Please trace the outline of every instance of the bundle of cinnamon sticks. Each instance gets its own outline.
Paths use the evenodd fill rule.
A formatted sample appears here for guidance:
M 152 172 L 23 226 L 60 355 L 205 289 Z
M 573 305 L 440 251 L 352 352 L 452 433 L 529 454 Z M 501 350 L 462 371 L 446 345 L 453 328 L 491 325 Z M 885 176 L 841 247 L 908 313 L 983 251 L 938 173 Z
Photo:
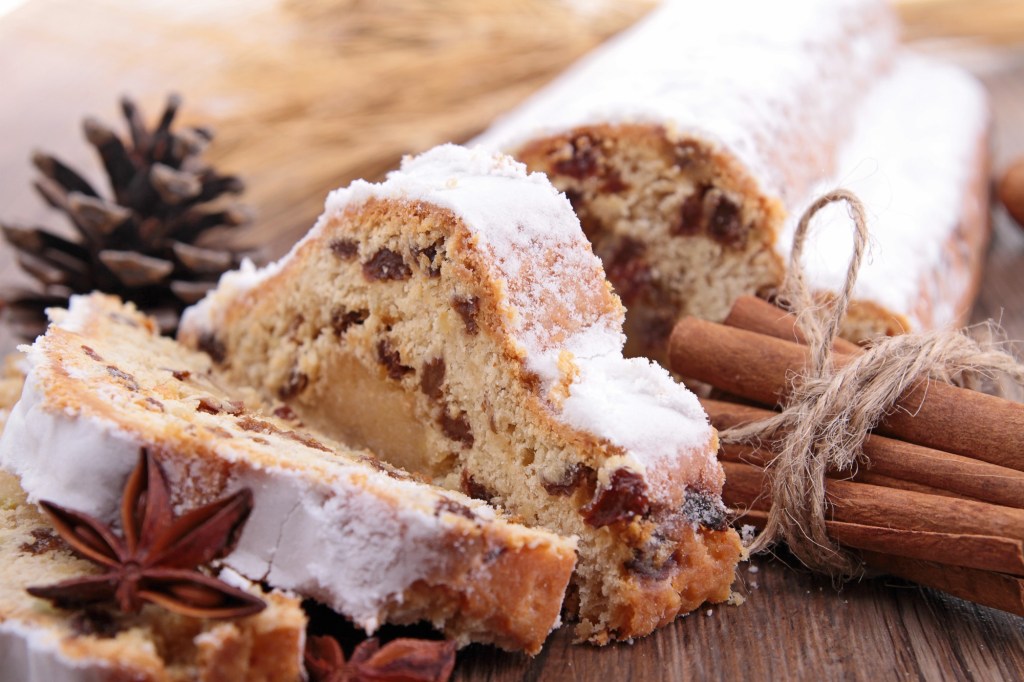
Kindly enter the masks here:
M 834 472 L 826 482 L 828 505 L 825 524 L 831 538 L 861 555 L 868 567 L 984 605 L 1024 616 L 1024 405 L 940 382 L 922 382 L 909 389 L 864 445 L 865 462 L 854 474 Z M 765 418 L 784 400 L 795 376 L 802 372 L 809 355 L 792 315 L 760 299 L 745 296 L 737 301 L 723 325 L 688 317 L 678 322 L 670 340 L 670 359 L 674 372 L 713 386 L 719 399 L 702 400 L 715 428 L 724 429 Z M 729 444 L 719 452 L 727 478 L 723 499 L 742 515 L 739 523 L 764 526 L 770 498 L 764 466 L 772 459 L 771 442 L 757 446 Z M 840 340 L 833 345 L 836 365 L 860 352 L 859 346 Z

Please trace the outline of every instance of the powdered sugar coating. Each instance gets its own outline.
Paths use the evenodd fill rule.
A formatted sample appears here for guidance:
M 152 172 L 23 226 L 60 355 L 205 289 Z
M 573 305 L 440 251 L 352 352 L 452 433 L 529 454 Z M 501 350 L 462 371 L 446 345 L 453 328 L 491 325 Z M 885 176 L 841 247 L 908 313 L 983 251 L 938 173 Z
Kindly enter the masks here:
M 107 661 L 89 658 L 85 656 L 73 657 L 67 653 L 61 633 L 15 620 L 0 621 L 0 660 L 3 664 L 2 671 L 4 680 L 17 680 L 21 682 L 103 682 L 124 671 L 118 671 Z
M 0 439 L 0 467 L 18 475 L 30 502 L 49 500 L 94 516 L 108 515 L 112 520 L 120 502 L 120 493 L 125 477 L 138 460 L 138 445 L 131 436 L 112 424 L 100 424 L 68 414 L 55 415 L 44 407 L 45 402 L 38 375 L 29 369 L 21 397 L 12 410 Z M 27 348 L 30 368 L 43 360 L 39 353 Z M 71 451 L 78 454 L 67 463 L 57 461 Z
M 754 0 L 722 0 L 715 2 L 668 0 L 641 22 L 601 46 L 510 114 L 500 119 L 475 142 L 509 152 L 526 141 L 588 125 L 607 123 L 651 123 L 666 127 L 672 137 L 694 136 L 738 158 L 763 192 L 782 197 L 785 204 L 798 199 L 814 171 L 831 167 L 832 146 L 850 124 L 849 106 L 883 69 L 896 42 L 896 23 L 883 0 L 790 0 L 784 4 Z
M 961 70 L 915 55 L 904 53 L 892 73 L 874 88 L 861 105 L 854 133 L 843 149 L 837 171 L 817 184 L 809 195 L 813 198 L 839 186 L 854 191 L 866 206 L 871 237 L 869 257 L 864 260 L 853 294 L 856 300 L 869 301 L 906 316 L 914 329 L 938 328 L 954 324 L 963 311 L 954 309 L 954 297 L 939 294 L 940 286 L 957 293 L 970 287 L 970 268 L 953 267 L 945 246 L 957 227 L 965 196 L 988 121 L 986 97 L 981 85 Z M 843 204 L 830 205 L 817 214 L 805 251 L 804 264 L 812 288 L 834 292 L 842 287 L 853 246 L 853 225 Z M 792 236 L 809 198 L 792 213 L 776 246 L 788 258 Z M 929 319 L 923 319 L 918 304 L 923 286 L 930 300 Z
M 623 360 L 623 311 L 620 305 L 599 305 L 588 299 L 606 295 L 607 285 L 601 263 L 591 250 L 568 200 L 540 173 L 527 174 L 525 166 L 507 156 L 478 148 L 473 149 L 447 144 L 408 159 L 380 185 L 359 180 L 328 195 L 324 214 L 301 244 L 321 233 L 336 215 L 373 199 L 421 201 L 453 211 L 474 235 L 476 248 L 488 255 L 494 278 L 504 283 L 504 304 L 512 335 L 528 368 L 540 377 L 544 396 L 555 386 L 568 382 L 568 397 L 561 406 L 552 405 L 556 418 L 571 428 L 598 435 L 625 451 L 629 465 L 639 471 L 666 466 L 671 469 L 714 470 L 714 454 L 709 447 L 713 431 L 695 396 L 647 360 Z M 215 290 L 211 299 L 214 306 L 229 306 L 236 291 L 223 298 Z M 574 377 L 566 376 L 566 356 L 579 371 Z M 190 316 L 182 326 L 198 324 L 200 316 Z M 292 254 L 270 267 L 278 271 Z M 260 272 L 251 281 L 260 281 Z
M 622 359 L 612 356 L 596 356 L 579 362 L 580 376 L 572 385 L 570 395 L 562 404 L 563 414 L 568 421 L 588 431 L 617 443 L 631 453 L 657 452 L 669 444 L 678 442 L 680 435 L 695 431 L 694 424 L 702 424 L 705 419 L 703 410 L 688 391 L 684 393 L 665 369 L 642 358 Z

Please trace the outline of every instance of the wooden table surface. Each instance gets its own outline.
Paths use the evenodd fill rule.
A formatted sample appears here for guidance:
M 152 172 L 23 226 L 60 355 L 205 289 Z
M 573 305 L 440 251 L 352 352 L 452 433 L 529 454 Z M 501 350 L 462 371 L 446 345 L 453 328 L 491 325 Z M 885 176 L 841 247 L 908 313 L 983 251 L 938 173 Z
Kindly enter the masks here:
M 499 652 L 489 647 L 473 646 L 460 653 L 454 680 L 491 680 L 860 679 L 973 679 L 977 680 L 1024 679 L 1024 620 L 885 577 L 834 588 L 828 581 L 790 567 L 781 560 L 760 556 L 739 569 L 738 586 L 747 599 L 743 605 L 706 607 L 639 641 L 600 648 L 574 645 L 568 627 L 555 632 L 542 653 L 534 659 Z M 29 41 L 18 43 L 0 20 L 0 125 L 0 217 L 54 222 L 28 188 L 30 150 L 43 145 L 75 160 L 83 155 L 76 131 L 80 116 L 128 88 L 147 83 L 136 64 L 115 77 L 107 73 L 98 89 L 55 70 L 67 64 L 68 56 L 51 54 L 41 62 L 35 58 L 44 53 Z M 1024 153 L 1024 53 L 1001 48 L 960 50 L 948 54 L 978 73 L 992 93 L 995 129 L 993 152 L 995 170 Z M 1001 209 L 994 212 L 994 239 L 974 320 L 999 319 L 1012 339 L 1024 339 L 1024 231 L 1012 225 Z M 0 245 L 0 282 L 17 278 L 9 255 Z M 110 69 L 109 55 L 95 57 L 103 68 Z M 72 98 L 66 89 L 86 99 L 86 104 Z M 304 218 L 310 209 L 305 205 L 299 212 Z

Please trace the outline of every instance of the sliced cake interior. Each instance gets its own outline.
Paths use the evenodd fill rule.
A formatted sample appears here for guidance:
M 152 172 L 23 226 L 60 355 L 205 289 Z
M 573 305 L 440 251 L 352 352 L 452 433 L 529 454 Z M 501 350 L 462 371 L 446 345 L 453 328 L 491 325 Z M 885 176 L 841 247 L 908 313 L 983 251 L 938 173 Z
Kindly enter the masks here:
M 523 166 L 506 157 L 448 145 L 409 160 L 382 185 L 360 182 L 331 194 L 319 223 L 283 260 L 260 271 L 247 268 L 224 277 L 218 289 L 185 315 L 179 337 L 185 344 L 208 351 L 220 370 L 235 383 L 257 387 L 267 399 L 284 401 L 303 421 L 338 439 L 367 446 L 395 465 L 426 476 L 441 485 L 503 506 L 529 523 L 579 537 L 580 555 L 570 607 L 579 620 L 579 635 L 597 642 L 642 635 L 705 602 L 726 600 L 740 551 L 739 540 L 727 526 L 720 494 L 724 475 L 715 458 L 717 439 L 695 397 L 647 359 L 623 359 L 622 310 L 565 197 L 538 174 L 527 176 Z
M 399 623 L 429 620 L 457 642 L 492 642 L 509 649 L 536 652 L 559 619 L 560 607 L 575 561 L 575 540 L 511 523 L 486 504 L 456 492 L 440 490 L 374 458 L 369 452 L 353 449 L 303 427 L 295 413 L 281 403 L 265 405 L 232 385 L 214 370 L 210 357 L 157 334 L 153 321 L 109 296 L 72 297 L 70 311 L 54 311 L 55 323 L 27 352 L 28 375 L 22 398 L 12 412 L 0 444 L 0 465 L 18 475 L 31 500 L 46 499 L 108 521 L 116 517 L 122 485 L 144 446 L 158 459 L 181 506 L 204 504 L 245 486 L 253 491 L 255 507 L 237 546 L 223 561 L 244 576 L 321 600 L 370 632 L 384 621 Z
M 4 578 L 0 583 L 0 678 L 25 682 L 53 682 L 57 680 L 133 680 L 158 682 L 230 679 L 273 682 L 300 679 L 306 620 L 297 598 L 275 591 L 265 593 L 250 585 L 249 590 L 264 600 L 268 607 L 254 617 L 220 621 L 179 616 L 156 606 L 146 606 L 136 615 L 99 608 L 64 610 L 29 595 L 25 588 L 98 573 L 100 567 L 73 554 L 48 521 L 26 497 L 15 476 L 0 471 L 0 561 Z
M 708 319 L 723 319 L 735 298 L 746 293 L 770 293 L 781 281 L 784 263 L 773 247 L 785 215 L 781 204 L 766 195 L 742 165 L 712 141 L 697 134 L 678 135 L 657 124 L 604 125 L 594 124 L 529 142 L 515 154 L 533 170 L 544 172 L 569 197 L 586 233 L 629 312 L 626 318 L 627 354 L 647 356 L 667 365 L 667 339 L 676 321 L 685 313 Z

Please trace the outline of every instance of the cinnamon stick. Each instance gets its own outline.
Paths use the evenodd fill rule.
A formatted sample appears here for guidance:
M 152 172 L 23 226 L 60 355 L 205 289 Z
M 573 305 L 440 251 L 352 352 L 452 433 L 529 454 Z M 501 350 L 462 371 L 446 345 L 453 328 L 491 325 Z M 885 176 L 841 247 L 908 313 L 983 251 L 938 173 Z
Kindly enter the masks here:
M 936 382 L 923 382 L 910 389 L 898 403 L 894 412 L 883 421 L 880 431 L 905 441 L 1024 471 L 1024 448 L 1020 448 L 1020 437 L 1024 432 L 1024 405 Z M 717 388 L 768 406 L 776 405 L 786 396 L 793 376 L 804 369 L 809 352 L 805 346 L 757 333 L 688 317 L 677 324 L 671 335 L 669 353 L 672 368 L 678 373 L 707 383 Z M 835 357 L 837 365 L 848 362 L 851 355 L 840 354 Z
M 977 501 L 987 501 L 968 497 L 958 493 L 939 488 L 935 488 L 922 484 L 859 470 L 853 473 L 828 472 L 828 477 L 840 480 L 847 480 L 895 489 L 911 491 L 960 499 L 973 499 Z M 720 461 L 748 464 L 761 468 L 765 468 L 774 456 L 770 451 L 745 445 L 744 444 L 721 444 L 718 454 Z
M 958 495 L 999 505 L 1024 509 L 1024 473 L 1008 468 L 937 450 L 873 434 L 865 440 L 863 451 L 869 463 L 857 472 L 855 479 L 878 484 L 936 494 Z M 715 427 L 721 430 L 767 418 L 774 413 L 765 409 L 702 398 L 701 403 Z M 726 445 L 722 452 L 723 457 L 763 465 L 769 460 L 771 453 L 759 453 L 750 448 Z
M 947 408 L 942 410 L 946 422 L 957 420 L 955 409 L 957 401 L 985 395 L 939 382 L 932 382 L 927 386 L 915 390 L 903 397 L 908 403 L 891 415 L 880 425 L 879 432 L 894 435 L 904 440 L 988 461 L 984 456 L 965 450 L 974 444 L 965 442 L 962 450 L 953 445 L 944 448 L 943 443 L 956 443 L 956 434 L 949 434 L 950 441 L 944 440 L 946 436 L 927 432 L 929 414 L 915 414 L 914 406 L 921 405 L 929 393 L 938 404 L 928 409 Z M 795 316 L 762 299 L 748 295 L 738 298 L 725 321 L 726 325 L 801 344 L 807 343 L 797 325 Z M 988 428 L 1000 439 L 1000 443 L 990 445 L 992 452 L 1008 442 L 1019 442 L 1021 431 L 1013 431 L 1024 423 L 1024 408 L 1020 404 L 989 396 L 975 400 L 980 403 L 976 411 L 981 414 L 998 405 L 1000 414 L 993 414 Z M 864 352 L 860 346 L 838 337 L 833 344 L 834 353 L 850 355 Z M 1009 415 L 1010 422 L 1001 421 Z
M 909 559 L 934 560 L 937 555 L 941 556 L 943 565 L 964 567 L 1013 575 L 1024 575 L 1024 543 L 999 537 L 927 532 L 886 528 L 829 520 L 825 523 L 830 537 L 848 547 L 868 552 L 890 554 Z M 763 528 L 767 521 L 767 511 L 752 510 L 742 514 L 735 522 Z
M 806 340 L 796 324 L 795 316 L 764 300 L 751 295 L 743 295 L 736 300 L 724 322 L 725 325 L 759 333 L 780 339 L 806 345 Z M 833 342 L 833 352 L 851 354 L 862 350 L 858 345 L 839 337 Z
M 861 483 L 828 479 L 826 483 L 826 495 L 831 511 L 832 520 L 877 527 L 929 532 L 1002 537 L 1024 542 L 1024 510 L 988 504 L 971 500 L 936 496 L 905 490 L 897 490 Z M 761 491 L 767 491 L 765 472 L 760 468 L 746 464 L 723 461 L 722 465 L 726 475 L 726 484 L 722 499 L 730 506 L 766 510 L 770 500 Z
M 1008 575 L 940 564 L 934 562 L 902 558 L 881 553 L 864 552 L 863 557 L 870 566 L 882 572 L 906 579 L 926 587 L 934 588 L 963 599 L 1018 615 L 1024 617 L 1024 581 Z
M 868 471 L 858 470 L 850 480 L 862 483 L 894 489 L 906 490 L 928 494 L 956 498 L 972 499 L 978 501 L 984 501 L 977 498 L 960 494 L 940 488 L 935 488 L 922 484 L 878 474 Z

